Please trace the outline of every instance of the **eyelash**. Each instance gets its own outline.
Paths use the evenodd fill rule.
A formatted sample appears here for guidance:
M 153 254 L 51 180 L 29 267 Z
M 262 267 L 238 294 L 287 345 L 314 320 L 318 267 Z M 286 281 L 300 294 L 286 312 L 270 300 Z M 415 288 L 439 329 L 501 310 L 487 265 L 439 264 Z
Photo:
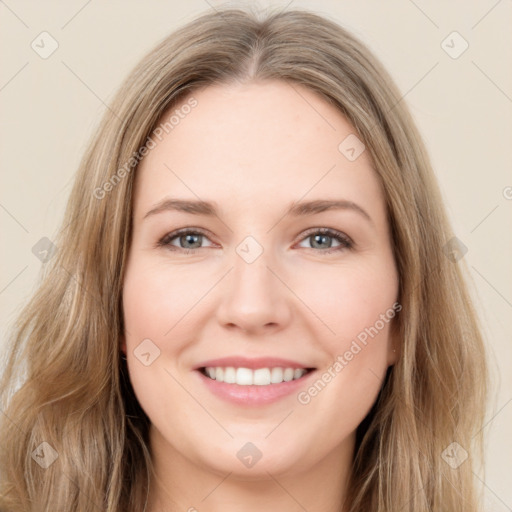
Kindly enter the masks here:
M 351 239 L 343 233 L 330 228 L 313 228 L 306 231 L 306 234 L 298 241 L 300 242 L 316 234 L 327 235 L 333 238 L 341 244 L 337 247 L 325 249 L 319 249 L 316 251 L 324 255 L 349 249 L 352 249 L 354 245 Z M 204 248 L 197 248 L 189 249 L 178 247 L 171 245 L 171 241 L 172 241 L 180 236 L 191 234 L 204 236 L 208 238 L 208 234 L 199 228 L 197 229 L 184 228 L 167 234 L 157 242 L 157 247 L 166 248 L 172 251 L 181 251 L 187 254 L 193 254 Z M 315 250 L 315 248 L 306 248 Z

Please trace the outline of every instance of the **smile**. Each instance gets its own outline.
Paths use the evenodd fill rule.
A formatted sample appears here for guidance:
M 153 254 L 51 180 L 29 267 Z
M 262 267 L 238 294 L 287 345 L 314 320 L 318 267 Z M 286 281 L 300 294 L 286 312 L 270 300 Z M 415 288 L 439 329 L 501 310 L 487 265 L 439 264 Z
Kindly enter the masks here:
M 305 388 L 316 373 L 315 368 L 292 368 L 288 366 L 263 367 L 249 368 L 242 366 L 203 366 L 196 369 L 194 373 L 198 376 L 201 383 L 215 396 L 222 400 L 238 407 L 248 408 L 269 405 L 280 400 L 296 396 L 299 391 Z
M 306 368 L 277 367 L 252 369 L 243 367 L 211 367 L 205 367 L 200 369 L 201 373 L 213 380 L 220 382 L 231 384 L 236 384 L 242 386 L 266 386 L 273 385 L 300 379 L 310 370 Z

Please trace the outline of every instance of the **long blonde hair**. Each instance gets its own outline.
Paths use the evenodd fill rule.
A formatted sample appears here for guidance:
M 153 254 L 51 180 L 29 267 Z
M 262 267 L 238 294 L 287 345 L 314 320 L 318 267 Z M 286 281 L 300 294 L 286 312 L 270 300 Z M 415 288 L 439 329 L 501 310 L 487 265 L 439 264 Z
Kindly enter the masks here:
M 359 428 L 346 511 L 353 512 L 439 511 L 468 512 L 479 510 L 472 472 L 481 456 L 480 428 L 483 421 L 487 377 L 483 342 L 460 267 L 461 263 L 447 256 L 446 243 L 453 237 L 423 142 L 392 79 L 366 47 L 338 24 L 305 10 L 274 12 L 262 17 L 250 10 L 225 8 L 201 16 L 167 37 L 135 67 L 110 105 L 80 165 L 61 228 L 55 241 L 58 250 L 45 266 L 39 288 L 16 322 L 1 386 L 2 408 L 0 467 L 0 510 L 13 512 L 50 510 L 123 512 L 144 510 L 149 490 L 151 459 L 148 446 L 148 419 L 135 398 L 118 345 L 124 329 L 121 302 L 124 268 L 131 237 L 133 180 L 141 154 L 163 113 L 204 86 L 234 82 L 281 80 L 306 86 L 335 106 L 352 123 L 369 151 L 384 189 L 400 281 L 399 298 L 402 309 L 396 324 L 402 345 L 398 362 L 389 370 L 376 404 Z M 457 454 L 462 461 L 467 451 L 469 458 L 456 467 L 448 462 Z M 50 462 L 47 468 L 37 463 L 38 453 Z

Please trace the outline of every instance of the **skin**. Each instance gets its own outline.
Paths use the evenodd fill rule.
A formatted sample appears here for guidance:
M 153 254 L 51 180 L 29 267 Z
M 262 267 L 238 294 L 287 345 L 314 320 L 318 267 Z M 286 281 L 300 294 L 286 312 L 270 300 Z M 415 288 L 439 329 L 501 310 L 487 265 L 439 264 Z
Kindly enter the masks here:
M 208 359 L 235 355 L 281 357 L 309 363 L 319 378 L 365 329 L 373 325 L 397 301 L 398 283 L 383 193 L 367 150 L 351 162 L 337 148 L 354 129 L 334 106 L 304 87 L 276 80 L 255 83 L 211 86 L 192 94 L 199 104 L 147 154 L 137 172 L 133 213 L 133 235 L 124 282 L 123 303 L 126 331 L 121 341 L 137 399 L 151 420 L 150 443 L 155 466 L 149 511 L 262 511 L 299 511 L 332 512 L 341 510 L 354 449 L 355 430 L 373 405 L 388 367 L 396 361 L 393 321 L 389 321 L 308 404 L 299 403 L 296 393 L 261 407 L 233 405 L 212 394 L 193 367 Z M 372 220 L 352 209 L 330 210 L 299 218 L 283 214 L 294 200 L 343 199 L 358 204 Z M 185 199 L 214 201 L 219 210 L 218 218 L 170 210 L 143 217 L 167 196 Z M 175 250 L 156 245 L 167 234 L 184 227 L 204 229 L 208 234 L 189 241 L 178 236 L 170 242 Z M 263 253 L 250 264 L 236 253 L 237 246 L 249 235 L 263 247 Z M 160 356 L 146 367 L 133 353 L 143 339 L 150 339 L 160 349 Z M 348 249 L 332 237 L 316 245 L 312 228 L 332 228 L 350 237 L 354 247 Z M 235 455 L 249 441 L 262 452 L 262 458 L 249 469 Z M 199 246 L 193 254 L 185 248 Z

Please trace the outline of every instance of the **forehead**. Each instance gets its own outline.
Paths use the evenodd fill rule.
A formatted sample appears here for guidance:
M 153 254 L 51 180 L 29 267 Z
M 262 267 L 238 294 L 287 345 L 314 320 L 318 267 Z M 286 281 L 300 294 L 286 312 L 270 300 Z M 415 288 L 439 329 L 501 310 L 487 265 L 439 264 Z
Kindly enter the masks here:
M 366 194 L 381 195 L 380 184 L 374 172 L 368 151 L 363 151 L 359 157 L 351 162 L 340 149 L 340 143 L 355 135 L 355 130 L 336 107 L 314 92 L 302 86 L 281 81 L 265 81 L 254 83 L 210 86 L 195 92 L 167 112 L 162 118 L 160 126 L 167 122 L 167 131 L 160 130 L 160 138 L 152 137 L 157 144 L 144 158 L 137 171 L 136 188 L 136 209 L 149 206 L 166 194 L 179 195 L 189 198 L 208 198 L 222 203 L 262 205 L 294 201 L 306 196 L 337 199 L 348 194 L 354 201 Z M 187 104 L 195 106 L 183 108 Z

